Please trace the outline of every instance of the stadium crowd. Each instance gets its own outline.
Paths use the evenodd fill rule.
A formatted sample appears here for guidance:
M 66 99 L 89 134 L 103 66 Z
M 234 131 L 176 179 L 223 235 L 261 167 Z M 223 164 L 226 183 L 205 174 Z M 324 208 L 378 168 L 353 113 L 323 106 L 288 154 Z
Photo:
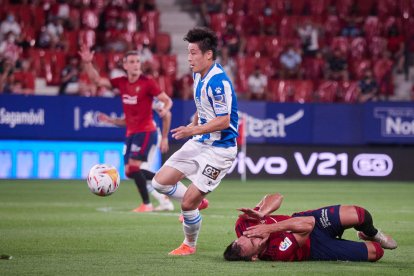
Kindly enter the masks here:
M 276 1 L 224 0 L 191 0 L 195 11 L 200 14 L 200 23 L 212 28 L 220 37 L 220 52 L 219 61 L 234 81 L 239 97 L 243 99 L 282 102 L 345 102 L 350 103 L 377 100 L 409 100 L 413 98 L 413 84 L 410 73 L 411 53 L 414 48 L 414 2 L 409 0 L 284 0 Z M 177 76 L 177 56 L 171 53 L 171 34 L 159 32 L 159 12 L 155 0 L 77 0 L 73 1 L 61 0 L 2 0 L 0 10 L 0 93 L 35 94 L 35 79 L 45 79 L 47 85 L 59 86 L 59 95 L 104 96 L 114 96 L 114 92 L 90 83 L 79 62 L 78 51 L 81 44 L 94 48 L 97 67 L 102 75 L 113 77 L 124 73 L 121 66 L 123 52 L 130 50 L 140 50 L 144 71 L 155 78 L 163 91 L 173 97 L 187 99 L 192 97 L 192 75 Z

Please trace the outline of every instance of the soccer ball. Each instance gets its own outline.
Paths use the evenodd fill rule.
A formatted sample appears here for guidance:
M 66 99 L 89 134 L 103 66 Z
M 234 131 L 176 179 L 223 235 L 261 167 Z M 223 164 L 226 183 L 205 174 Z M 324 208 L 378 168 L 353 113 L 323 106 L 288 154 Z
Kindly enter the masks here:
M 87 179 L 87 183 L 89 188 L 91 192 L 99 196 L 108 196 L 115 192 L 118 188 L 120 184 L 120 177 L 118 172 L 116 168 L 110 165 L 104 164 L 97 164 L 90 169 Z

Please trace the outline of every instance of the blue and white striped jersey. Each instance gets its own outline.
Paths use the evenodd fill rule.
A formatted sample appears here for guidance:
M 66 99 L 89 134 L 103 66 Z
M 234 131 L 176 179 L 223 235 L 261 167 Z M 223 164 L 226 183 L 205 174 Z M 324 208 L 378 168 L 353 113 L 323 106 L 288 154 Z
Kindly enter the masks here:
M 230 115 L 230 126 L 226 129 L 206 134 L 193 136 L 193 140 L 219 147 L 229 148 L 236 145 L 236 138 L 238 135 L 238 115 L 237 98 L 232 84 L 220 64 L 214 63 L 209 70 L 205 77 L 201 80 L 201 73 L 193 73 L 194 83 L 194 99 L 197 109 L 199 119 L 197 124 L 202 125 L 207 123 L 218 116 Z

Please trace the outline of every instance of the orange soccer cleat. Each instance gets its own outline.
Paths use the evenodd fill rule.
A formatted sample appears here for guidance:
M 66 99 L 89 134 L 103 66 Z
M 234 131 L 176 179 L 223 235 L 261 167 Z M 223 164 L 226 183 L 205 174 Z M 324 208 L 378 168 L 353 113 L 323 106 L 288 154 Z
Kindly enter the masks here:
M 143 202 L 140 206 L 132 210 L 132 212 L 140 213 L 145 212 L 152 212 L 154 208 L 153 208 L 152 204 L 143 204 Z
M 170 252 L 169 255 L 180 256 L 190 255 L 196 253 L 196 249 L 195 247 L 191 247 L 183 243 L 178 247 L 178 248 Z
M 203 198 L 199 205 L 198 209 L 201 210 L 208 208 L 209 205 L 209 201 L 205 198 Z M 183 223 L 184 220 L 183 215 L 180 215 L 179 218 L 180 223 Z

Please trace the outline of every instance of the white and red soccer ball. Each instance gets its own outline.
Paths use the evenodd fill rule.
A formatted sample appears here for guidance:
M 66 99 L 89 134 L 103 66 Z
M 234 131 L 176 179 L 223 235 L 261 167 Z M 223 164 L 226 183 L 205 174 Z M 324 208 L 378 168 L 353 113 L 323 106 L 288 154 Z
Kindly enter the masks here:
M 115 192 L 118 188 L 120 184 L 120 176 L 118 170 L 114 167 L 110 165 L 104 164 L 97 164 L 90 169 L 87 179 L 87 183 L 89 188 L 91 192 L 99 196 L 108 196 Z

